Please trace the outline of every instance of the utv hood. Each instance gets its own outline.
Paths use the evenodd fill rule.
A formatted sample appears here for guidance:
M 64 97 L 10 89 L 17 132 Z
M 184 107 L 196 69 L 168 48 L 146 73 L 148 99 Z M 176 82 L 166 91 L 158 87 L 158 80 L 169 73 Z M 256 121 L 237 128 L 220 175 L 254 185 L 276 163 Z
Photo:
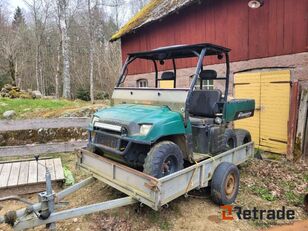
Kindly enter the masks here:
M 184 134 L 185 130 L 182 116 L 180 113 L 171 111 L 167 106 L 135 105 L 137 104 L 120 104 L 109 108 L 103 109 L 95 113 L 94 116 L 97 117 L 98 121 L 103 122 L 109 124 L 118 125 L 122 126 L 126 128 L 128 132 L 128 136 L 139 136 L 140 126 L 144 124 L 148 124 L 152 125 L 152 128 L 148 135 L 147 134 L 148 139 L 154 140 L 162 136 L 177 134 Z

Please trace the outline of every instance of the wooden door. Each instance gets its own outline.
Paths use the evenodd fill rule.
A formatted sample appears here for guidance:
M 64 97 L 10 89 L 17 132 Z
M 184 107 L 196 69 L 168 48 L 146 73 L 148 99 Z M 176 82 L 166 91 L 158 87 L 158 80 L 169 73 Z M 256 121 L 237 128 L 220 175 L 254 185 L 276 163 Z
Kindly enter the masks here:
M 247 129 L 251 132 L 253 141 L 255 142 L 256 146 L 263 150 L 277 153 L 286 154 L 287 150 L 288 124 L 290 105 L 290 71 L 271 71 L 273 72 L 250 73 L 243 73 L 235 75 L 235 98 L 240 98 L 255 99 L 256 103 L 255 117 L 238 121 L 235 122 L 235 127 Z

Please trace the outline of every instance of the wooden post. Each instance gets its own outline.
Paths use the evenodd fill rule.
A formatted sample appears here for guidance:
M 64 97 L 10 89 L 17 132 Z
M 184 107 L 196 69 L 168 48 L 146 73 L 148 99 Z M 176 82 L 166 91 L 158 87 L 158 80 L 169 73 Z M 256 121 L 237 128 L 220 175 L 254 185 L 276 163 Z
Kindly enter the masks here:
M 291 97 L 289 117 L 288 126 L 288 136 L 287 155 L 287 159 L 292 160 L 293 160 L 294 156 L 293 153 L 294 145 L 296 134 L 296 129 L 298 114 L 298 110 L 299 90 L 299 86 L 298 81 L 294 81 L 292 85 L 291 92 Z

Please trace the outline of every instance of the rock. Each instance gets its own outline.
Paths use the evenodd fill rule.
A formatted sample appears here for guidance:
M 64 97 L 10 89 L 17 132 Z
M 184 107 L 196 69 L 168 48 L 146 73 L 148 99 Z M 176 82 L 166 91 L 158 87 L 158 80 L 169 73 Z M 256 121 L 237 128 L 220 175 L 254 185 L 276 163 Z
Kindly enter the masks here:
M 12 119 L 16 114 L 17 113 L 13 110 L 8 110 L 10 111 L 6 111 L 3 113 L 3 117 L 6 119 Z
M 4 89 L 7 89 L 8 91 L 12 90 L 12 87 L 14 87 L 10 84 L 5 84 L 4 87 Z
M 32 91 L 32 97 L 37 99 L 42 98 L 42 95 L 40 91 L 36 90 L 34 91 Z

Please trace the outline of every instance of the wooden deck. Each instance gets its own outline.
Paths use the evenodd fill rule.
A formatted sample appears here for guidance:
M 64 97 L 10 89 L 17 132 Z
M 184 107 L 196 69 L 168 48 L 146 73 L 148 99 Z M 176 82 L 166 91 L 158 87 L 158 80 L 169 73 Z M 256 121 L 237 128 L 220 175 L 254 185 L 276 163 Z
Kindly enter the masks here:
M 44 166 L 48 167 L 50 172 L 53 183 L 62 182 L 64 181 L 64 175 L 61 161 L 60 157 L 55 159 L 51 159 L 39 160 L 38 163 L 34 160 L 28 161 L 30 160 L 25 161 L 5 162 L 0 163 L 0 197 L 11 195 L 19 195 L 37 192 L 45 190 L 45 176 L 46 170 Z

